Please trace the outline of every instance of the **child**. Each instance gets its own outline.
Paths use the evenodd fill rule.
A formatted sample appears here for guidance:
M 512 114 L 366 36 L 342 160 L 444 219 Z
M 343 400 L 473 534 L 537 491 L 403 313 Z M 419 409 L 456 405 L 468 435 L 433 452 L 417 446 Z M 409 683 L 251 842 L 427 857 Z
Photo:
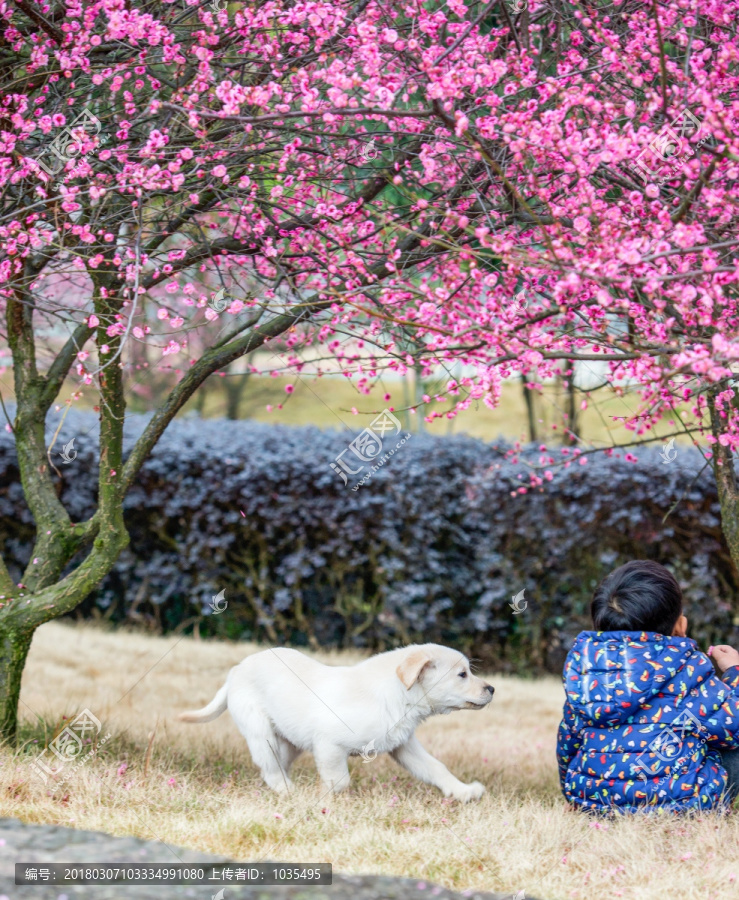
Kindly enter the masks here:
M 578 809 L 633 812 L 646 807 L 663 807 L 681 811 L 727 807 L 739 792 L 739 651 L 724 645 L 708 649 L 722 675 L 719 680 L 709 659 L 686 634 L 687 626 L 679 584 L 663 566 L 651 561 L 632 561 L 618 568 L 601 583 L 594 594 L 591 610 L 595 631 L 581 632 L 567 658 L 564 671 L 566 699 L 558 736 L 557 753 L 563 794 Z

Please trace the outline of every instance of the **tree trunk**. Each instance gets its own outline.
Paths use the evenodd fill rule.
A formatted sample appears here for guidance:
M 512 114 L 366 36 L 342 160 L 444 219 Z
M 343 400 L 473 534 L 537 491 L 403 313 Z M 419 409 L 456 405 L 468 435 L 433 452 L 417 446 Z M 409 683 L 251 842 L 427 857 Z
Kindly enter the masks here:
M 417 416 L 416 424 L 417 432 L 421 435 L 425 430 L 425 424 L 424 417 L 427 411 L 423 400 L 424 392 L 424 386 L 422 373 L 423 369 L 423 365 L 417 362 L 414 366 L 415 376 L 414 380 L 415 390 L 415 400 Z
M 403 403 L 403 417 L 404 429 L 409 432 L 412 431 L 412 418 L 410 410 L 412 404 L 410 379 L 406 377 L 402 379 Z
M 531 390 L 526 387 L 526 378 L 523 374 L 521 378 L 523 398 L 525 403 L 527 414 L 529 437 L 530 442 L 535 442 L 539 439 L 536 426 L 535 407 L 535 399 Z
M 714 476 L 716 482 L 721 514 L 721 526 L 736 572 L 739 573 L 739 492 L 732 450 L 718 443 L 720 436 L 724 433 L 726 420 L 716 406 L 716 395 L 728 386 L 723 383 L 711 389 L 708 396 L 708 407 L 710 412 L 712 433 L 717 442 L 712 445 L 712 459 Z M 735 607 L 734 623 L 739 625 L 739 608 Z
M 17 714 L 22 674 L 33 634 L 33 629 L 16 629 L 9 625 L 0 624 L 0 735 L 11 744 L 15 742 L 17 726 Z
M 14 743 L 17 731 L 17 715 L 21 676 L 34 631 L 39 625 L 72 611 L 106 576 L 130 539 L 123 525 L 118 528 L 107 529 L 95 537 L 91 551 L 85 560 L 63 579 L 31 594 L 24 589 L 16 587 L 12 596 L 4 601 L 0 613 L 0 739 Z
M 557 397 L 556 401 L 562 412 L 562 419 L 563 425 L 562 440 L 565 445 L 577 444 L 578 428 L 577 389 L 574 383 L 574 360 L 565 360 L 562 365 L 557 371 L 555 378 Z
M 328 301 L 317 299 L 276 315 L 256 328 L 261 312 L 250 323 L 240 324 L 216 346 L 206 349 L 171 390 L 148 423 L 123 463 L 123 426 L 126 404 L 121 365 L 122 335 L 109 335 L 108 330 L 122 314 L 123 301 L 116 292 L 117 280 L 101 276 L 95 283 L 94 310 L 98 320 L 96 326 L 79 325 L 43 376 L 37 371 L 33 324 L 34 298 L 21 283 L 7 302 L 7 334 L 12 353 L 17 405 L 13 431 L 24 494 L 36 526 L 36 540 L 21 584 L 15 585 L 4 562 L 0 562 L 0 740 L 14 741 L 17 733 L 17 714 L 21 676 L 34 631 L 39 625 L 72 611 L 107 575 L 129 540 L 123 517 L 123 497 L 136 479 L 141 466 L 171 421 L 208 377 L 328 307 Z M 93 334 L 103 363 L 97 370 L 100 392 L 100 451 L 98 471 L 98 509 L 87 522 L 73 523 L 58 495 L 47 456 L 45 418 L 81 348 Z M 89 548 L 88 557 L 62 578 L 66 566 L 83 549 Z M 26 274 L 32 279 L 28 261 Z
M 577 389 L 574 379 L 575 375 L 574 368 L 574 362 L 573 360 L 571 372 L 568 383 L 568 415 L 570 431 L 570 437 L 571 443 L 575 444 L 580 435 L 579 432 L 579 412 L 577 406 Z
M 194 405 L 193 408 L 202 418 L 203 415 L 207 393 L 209 386 L 209 382 L 204 382 L 200 389 L 196 392 Z
M 230 420 L 235 420 L 239 418 L 239 409 L 244 389 L 250 376 L 249 372 L 232 375 L 226 375 L 224 382 L 224 387 L 226 394 L 226 418 Z

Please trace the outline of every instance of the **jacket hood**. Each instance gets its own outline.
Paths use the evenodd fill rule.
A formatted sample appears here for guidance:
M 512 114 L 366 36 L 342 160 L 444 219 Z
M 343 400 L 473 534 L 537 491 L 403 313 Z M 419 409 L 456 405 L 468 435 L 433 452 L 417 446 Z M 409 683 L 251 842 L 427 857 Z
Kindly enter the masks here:
M 666 689 L 670 682 L 688 665 L 692 668 L 691 657 L 700 653 L 694 640 L 648 632 L 615 631 L 607 632 L 585 631 L 578 636 L 567 658 L 564 671 L 564 684 L 567 697 L 577 715 L 591 723 L 601 725 L 619 725 L 634 716 L 658 694 Z

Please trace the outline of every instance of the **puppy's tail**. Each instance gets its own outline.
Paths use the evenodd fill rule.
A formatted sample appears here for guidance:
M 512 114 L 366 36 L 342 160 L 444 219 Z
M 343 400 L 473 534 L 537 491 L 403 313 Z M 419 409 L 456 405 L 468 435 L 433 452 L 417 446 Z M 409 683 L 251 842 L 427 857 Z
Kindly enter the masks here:
M 227 708 L 227 682 L 219 690 L 212 701 L 208 705 L 201 709 L 196 711 L 187 711 L 178 715 L 178 720 L 193 723 L 205 723 L 213 720 L 222 714 Z

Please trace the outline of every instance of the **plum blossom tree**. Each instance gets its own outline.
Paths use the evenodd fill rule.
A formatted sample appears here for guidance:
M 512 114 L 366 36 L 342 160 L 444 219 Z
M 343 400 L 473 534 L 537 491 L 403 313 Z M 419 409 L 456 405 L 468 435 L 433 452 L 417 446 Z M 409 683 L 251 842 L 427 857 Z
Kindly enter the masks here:
M 37 528 L 35 550 L 19 585 L 0 565 L 0 727 L 9 740 L 15 735 L 21 673 L 35 627 L 74 608 L 105 575 L 127 542 L 121 502 L 142 463 L 175 415 L 208 378 L 249 354 L 279 345 L 279 364 L 296 374 L 317 372 L 328 356 L 369 395 L 380 371 L 451 373 L 438 397 L 452 400 L 451 417 L 479 399 L 495 407 L 507 378 L 522 375 L 532 388 L 580 362 L 600 361 L 608 388 L 639 390 L 644 418 L 627 423 L 636 444 L 681 404 L 680 428 L 711 443 L 727 541 L 739 564 L 739 508 L 732 456 L 739 443 L 733 374 L 737 357 L 736 178 L 739 172 L 737 0 L 643 2 L 530 2 L 525 10 L 499 0 L 464 2 L 253 0 L 209 5 L 191 0 L 2 0 L 0 288 L 16 406 L 12 422 L 23 489 Z M 44 433 L 47 416 L 69 377 L 99 393 L 98 509 L 87 522 L 73 522 L 58 493 L 59 480 Z M 133 363 L 140 347 L 178 376 L 126 459 L 122 453 L 126 397 L 141 374 Z M 566 458 L 583 460 L 592 449 L 577 445 Z M 524 305 L 513 300 L 522 287 L 530 300 Z M 549 477 L 536 470 L 531 485 Z

